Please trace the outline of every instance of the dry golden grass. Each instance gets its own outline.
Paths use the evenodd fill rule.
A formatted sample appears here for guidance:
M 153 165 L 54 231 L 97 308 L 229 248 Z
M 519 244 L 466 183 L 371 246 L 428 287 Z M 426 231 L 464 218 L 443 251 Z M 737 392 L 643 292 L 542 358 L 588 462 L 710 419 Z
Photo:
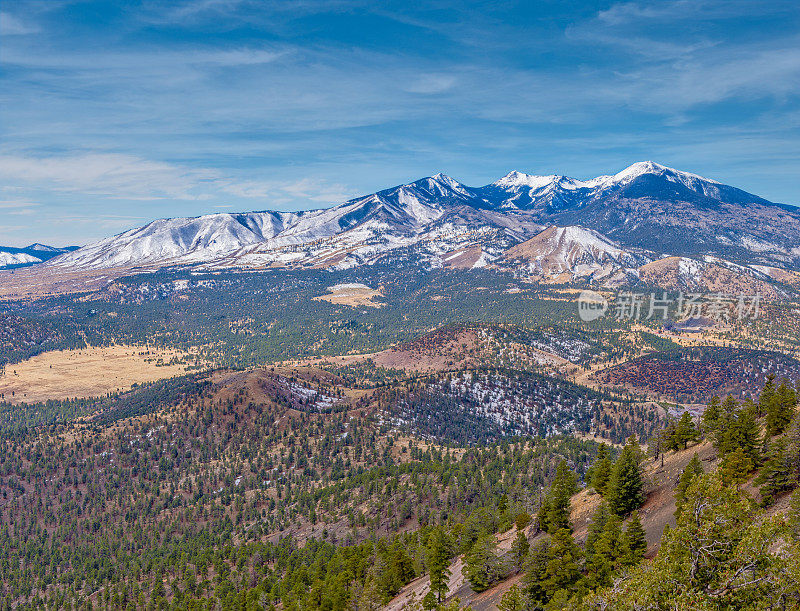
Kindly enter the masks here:
M 350 284 L 342 284 L 328 287 L 329 294 L 324 295 L 312 298 L 315 300 L 324 300 L 336 305 L 344 305 L 352 307 L 381 307 L 385 304 L 372 300 L 376 297 L 383 296 L 382 289 L 372 289 L 364 285 Z
M 186 373 L 186 364 L 158 365 L 159 361 L 167 364 L 173 357 L 185 357 L 185 353 L 169 350 L 156 350 L 143 347 L 118 345 L 109 347 L 47 352 L 22 362 L 7 366 L 4 374 L 0 378 L 0 394 L 5 395 L 5 400 L 15 402 L 32 402 L 54 399 L 101 396 L 109 392 L 128 389 L 135 383 L 141 383 L 180 375 Z

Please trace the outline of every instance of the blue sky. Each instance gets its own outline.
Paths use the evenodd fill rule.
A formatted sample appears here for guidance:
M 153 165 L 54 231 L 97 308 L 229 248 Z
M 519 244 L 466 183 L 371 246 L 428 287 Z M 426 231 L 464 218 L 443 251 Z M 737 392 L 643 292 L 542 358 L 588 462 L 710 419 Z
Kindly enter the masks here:
M 487 184 L 511 170 L 585 178 L 617 171 L 638 160 L 650 159 L 738 186 L 774 201 L 800 204 L 800 9 L 796 1 L 670 0 L 655 2 L 505 2 L 391 2 L 348 0 L 249 1 L 245 0 L 128 1 L 4 0 L 0 5 L 0 244 L 19 245 L 39 241 L 61 245 L 85 243 L 161 217 L 228 211 L 324 207 L 352 197 L 442 171 L 470 185 Z

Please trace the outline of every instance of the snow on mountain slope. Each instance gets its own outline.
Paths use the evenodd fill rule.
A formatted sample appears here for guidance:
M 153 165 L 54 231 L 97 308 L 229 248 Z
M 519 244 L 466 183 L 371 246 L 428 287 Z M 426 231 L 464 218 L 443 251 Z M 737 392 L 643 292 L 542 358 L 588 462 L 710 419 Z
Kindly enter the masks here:
M 772 299 L 785 296 L 786 292 L 769 282 L 770 276 L 762 272 L 713 257 L 698 259 L 672 256 L 662 258 L 644 265 L 639 270 L 639 276 L 642 281 L 660 287 L 676 290 L 709 292 L 733 295 L 751 295 L 760 294 L 763 298 Z
M 0 250 L 0 268 L 30 264 L 40 263 L 43 260 L 24 252 L 9 252 Z
M 503 256 L 504 262 L 521 263 L 533 276 L 559 276 L 566 273 L 573 278 L 580 277 L 601 278 L 621 269 L 637 267 L 650 259 L 643 254 L 635 254 L 622 249 L 597 232 L 578 226 L 561 227 L 551 226 L 532 238 L 509 249 Z
M 138 266 L 154 264 L 160 265 L 197 263 L 212 259 L 233 251 L 244 245 L 260 242 L 273 237 L 297 220 L 300 215 L 293 213 L 256 212 L 245 214 L 216 214 L 193 218 L 162 219 L 154 221 L 143 227 L 134 229 L 58 257 L 51 261 L 50 265 L 61 267 L 100 268 Z
M 0 269 L 24 267 L 35 265 L 52 258 L 62 253 L 72 251 L 78 247 L 69 247 L 61 248 L 35 243 L 23 248 L 11 247 L 4 247 L 0 246 Z
M 259 267 L 295 264 L 320 265 L 324 262 L 347 266 L 358 264 L 383 251 L 413 245 L 423 237 L 426 227 L 442 218 L 447 211 L 474 203 L 476 198 L 467 187 L 442 174 L 437 175 L 350 201 L 333 208 L 296 213 L 258 212 L 243 214 L 218 214 L 192 218 L 163 219 L 88 246 L 52 261 L 54 266 L 62 267 L 102 268 L 156 265 L 180 265 L 201 264 L 213 267 Z M 341 262 L 347 257 L 349 264 Z
M 711 255 L 747 263 L 800 269 L 800 209 L 774 204 L 739 189 L 651 162 L 638 162 L 615 174 L 583 180 L 557 175 L 539 176 L 513 172 L 484 187 L 472 188 L 441 174 L 360 197 L 331 208 L 292 213 L 271 211 L 158 220 L 53 259 L 48 268 L 96 269 L 196 265 L 215 268 L 293 266 L 318 267 L 349 267 L 373 262 L 392 251 L 421 257 L 431 265 L 443 265 L 442 255 L 478 245 L 487 262 L 553 224 L 561 229 L 527 246 L 536 250 L 531 260 L 542 269 L 583 263 L 591 268 L 633 265 L 626 257 L 645 250 L 696 258 Z

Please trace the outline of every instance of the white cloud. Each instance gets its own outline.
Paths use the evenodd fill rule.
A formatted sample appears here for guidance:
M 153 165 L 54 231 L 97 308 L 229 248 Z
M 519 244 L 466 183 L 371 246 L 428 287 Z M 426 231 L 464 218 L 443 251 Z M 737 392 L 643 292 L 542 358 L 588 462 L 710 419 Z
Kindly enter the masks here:
M 435 94 L 444 92 L 453 88 L 457 83 L 457 78 L 451 74 L 422 74 L 404 89 L 412 93 L 431 94 Z
M 233 195 L 239 198 L 263 200 L 265 205 L 278 205 L 303 202 L 328 205 L 338 203 L 352 196 L 352 191 L 342 184 L 332 183 L 320 178 L 306 177 L 294 180 L 239 180 L 226 176 L 221 170 L 206 168 L 198 169 L 126 155 L 107 153 L 86 153 L 55 157 L 0 156 L 0 179 L 13 182 L 11 189 L 42 189 L 107 197 L 115 199 L 144 200 L 170 199 L 175 200 L 205 200 Z M 17 199 L 0 201 L 0 208 L 15 209 L 28 208 L 36 205 Z
M 26 23 L 10 13 L 4 11 L 0 11 L 0 36 L 21 35 L 31 34 L 39 32 L 40 28 L 37 26 L 32 24 Z
M 196 199 L 199 194 L 193 191 L 205 182 L 217 179 L 218 175 L 214 171 L 190 169 L 162 162 L 152 161 L 129 155 L 106 153 L 87 153 L 69 156 L 47 157 L 0 156 L 0 177 L 7 181 L 18 181 L 17 186 L 31 186 L 128 199 Z
M 252 181 L 232 182 L 223 186 L 225 192 L 244 198 L 262 199 L 276 206 L 294 201 L 308 201 L 328 205 L 339 203 L 353 197 L 352 190 L 341 184 L 332 184 L 320 179 L 306 177 L 298 180 L 282 181 Z

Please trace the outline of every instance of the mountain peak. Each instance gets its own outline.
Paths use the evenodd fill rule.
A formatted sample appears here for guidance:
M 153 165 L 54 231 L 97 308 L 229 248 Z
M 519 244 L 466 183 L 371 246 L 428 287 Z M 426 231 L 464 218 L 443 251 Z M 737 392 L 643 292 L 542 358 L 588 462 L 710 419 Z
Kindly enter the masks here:
M 646 174 L 662 175 L 674 179 L 678 179 L 682 182 L 687 182 L 703 181 L 708 183 L 719 184 L 718 182 L 692 173 L 681 171 L 649 160 L 636 162 L 610 178 L 613 183 L 627 182 Z
M 441 172 L 439 172 L 434 175 L 430 177 L 430 179 L 442 185 L 445 185 L 451 188 L 456 189 L 462 188 L 463 186 L 460 182 L 445 174 Z
M 504 176 L 493 184 L 500 187 L 529 187 L 534 189 L 538 189 L 554 182 L 564 177 L 553 175 L 544 176 L 528 174 L 514 170 Z

